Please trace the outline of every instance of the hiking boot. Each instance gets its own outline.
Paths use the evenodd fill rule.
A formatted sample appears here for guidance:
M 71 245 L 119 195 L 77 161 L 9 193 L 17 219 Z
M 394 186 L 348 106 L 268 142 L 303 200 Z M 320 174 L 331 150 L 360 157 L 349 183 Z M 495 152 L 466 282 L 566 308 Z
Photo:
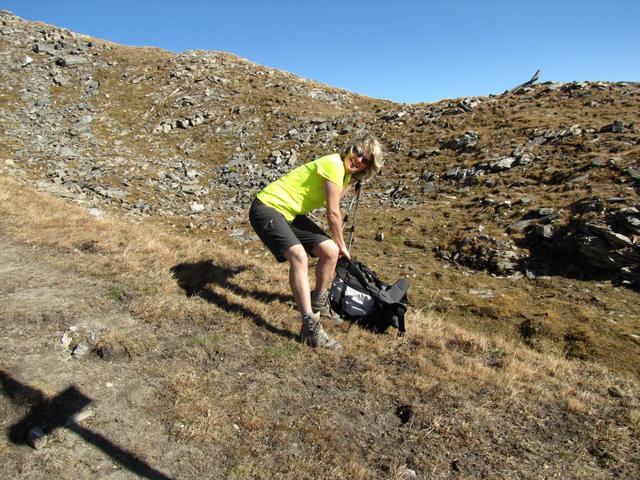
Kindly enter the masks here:
M 311 303 L 313 312 L 319 312 L 321 317 L 323 317 L 331 319 L 335 325 L 339 325 L 343 323 L 343 319 L 335 312 L 331 308 L 329 293 L 326 289 L 325 291 L 317 292 L 314 291 L 311 296 Z
M 319 311 L 312 314 L 304 314 L 302 321 L 302 326 L 300 336 L 301 342 L 313 347 L 321 347 L 329 349 L 341 349 L 341 344 L 336 340 L 331 338 L 322 327 Z

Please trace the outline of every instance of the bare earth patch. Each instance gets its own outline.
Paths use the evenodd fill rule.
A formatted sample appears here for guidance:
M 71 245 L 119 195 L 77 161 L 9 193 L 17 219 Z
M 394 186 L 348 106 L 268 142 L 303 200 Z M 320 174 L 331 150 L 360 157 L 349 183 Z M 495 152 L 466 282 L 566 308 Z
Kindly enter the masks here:
M 3 437 L 0 441 L 0 451 L 3 457 L 1 473 L 4 478 L 110 478 L 118 472 L 153 472 L 149 466 L 161 460 L 164 467 L 172 460 L 166 453 L 168 439 L 160 422 L 148 409 L 149 402 L 157 396 L 157 386 L 136 372 L 139 367 L 123 358 L 119 361 L 104 361 L 91 352 L 72 354 L 73 344 L 65 346 L 62 340 L 72 326 L 79 336 L 99 338 L 113 331 L 133 331 L 135 321 L 125 309 L 109 297 L 110 283 L 94 279 L 57 265 L 47 250 L 19 243 L 0 232 L 3 248 L 0 252 L 0 295 L 3 299 L 0 309 L 2 344 L 0 349 L 1 381 L 4 395 L 0 401 Z M 45 446 L 37 451 L 26 445 L 28 432 L 35 427 L 50 431 Z M 88 417 L 76 423 L 71 416 L 75 414 Z M 79 412 L 72 407 L 75 402 L 85 407 Z

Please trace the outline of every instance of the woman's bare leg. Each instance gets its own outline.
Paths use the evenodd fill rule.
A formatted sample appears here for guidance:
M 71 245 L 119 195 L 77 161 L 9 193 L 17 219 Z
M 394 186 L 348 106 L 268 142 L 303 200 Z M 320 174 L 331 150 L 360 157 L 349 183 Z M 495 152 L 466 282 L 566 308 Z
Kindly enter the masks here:
M 311 305 L 309 280 L 308 277 L 308 256 L 302 245 L 298 244 L 291 247 L 285 251 L 284 256 L 288 260 L 290 265 L 289 276 L 290 287 L 297 306 L 301 314 L 307 314 L 312 312 Z

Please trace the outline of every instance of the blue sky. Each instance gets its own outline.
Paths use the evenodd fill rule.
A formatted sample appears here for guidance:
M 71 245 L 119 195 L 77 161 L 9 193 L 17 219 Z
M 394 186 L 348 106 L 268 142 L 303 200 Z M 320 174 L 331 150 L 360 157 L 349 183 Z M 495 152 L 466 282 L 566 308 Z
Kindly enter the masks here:
M 541 80 L 575 81 L 582 80 L 640 81 L 640 0 L 575 0 L 497 1 L 339 0 L 334 1 L 276 0 L 268 1 L 136 0 L 0 0 L 0 7 L 29 20 L 37 20 L 122 44 L 154 46 L 177 52 L 194 49 L 219 50 L 230 52 L 260 64 L 284 70 L 334 86 L 373 97 L 409 103 L 499 93 L 527 80 L 539 67 L 543 69 Z

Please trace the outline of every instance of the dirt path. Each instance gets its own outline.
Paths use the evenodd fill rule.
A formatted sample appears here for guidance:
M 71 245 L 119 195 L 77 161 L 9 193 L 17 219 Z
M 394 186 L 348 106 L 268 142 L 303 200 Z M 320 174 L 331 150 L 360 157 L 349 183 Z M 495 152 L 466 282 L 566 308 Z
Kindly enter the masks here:
M 136 322 L 117 301 L 109 298 L 109 284 L 102 280 L 85 277 L 67 269 L 59 256 L 49 256 L 47 251 L 20 243 L 0 230 L 0 336 L 2 340 L 0 347 L 0 429 L 0 478 L 163 478 L 179 449 L 166 447 L 169 440 L 163 435 L 164 429 L 147 408 L 157 389 L 135 372 L 133 364 L 125 359 L 110 361 L 100 359 L 92 353 L 73 355 L 70 347 L 64 345 L 61 339 L 71 337 L 69 329 L 74 326 L 77 338 L 71 345 L 86 336 L 98 337 L 108 331 L 126 332 L 136 329 Z M 46 447 L 37 450 L 27 445 L 25 436 L 34 426 L 46 431 Z M 75 414 L 81 415 L 77 422 L 68 419 Z

